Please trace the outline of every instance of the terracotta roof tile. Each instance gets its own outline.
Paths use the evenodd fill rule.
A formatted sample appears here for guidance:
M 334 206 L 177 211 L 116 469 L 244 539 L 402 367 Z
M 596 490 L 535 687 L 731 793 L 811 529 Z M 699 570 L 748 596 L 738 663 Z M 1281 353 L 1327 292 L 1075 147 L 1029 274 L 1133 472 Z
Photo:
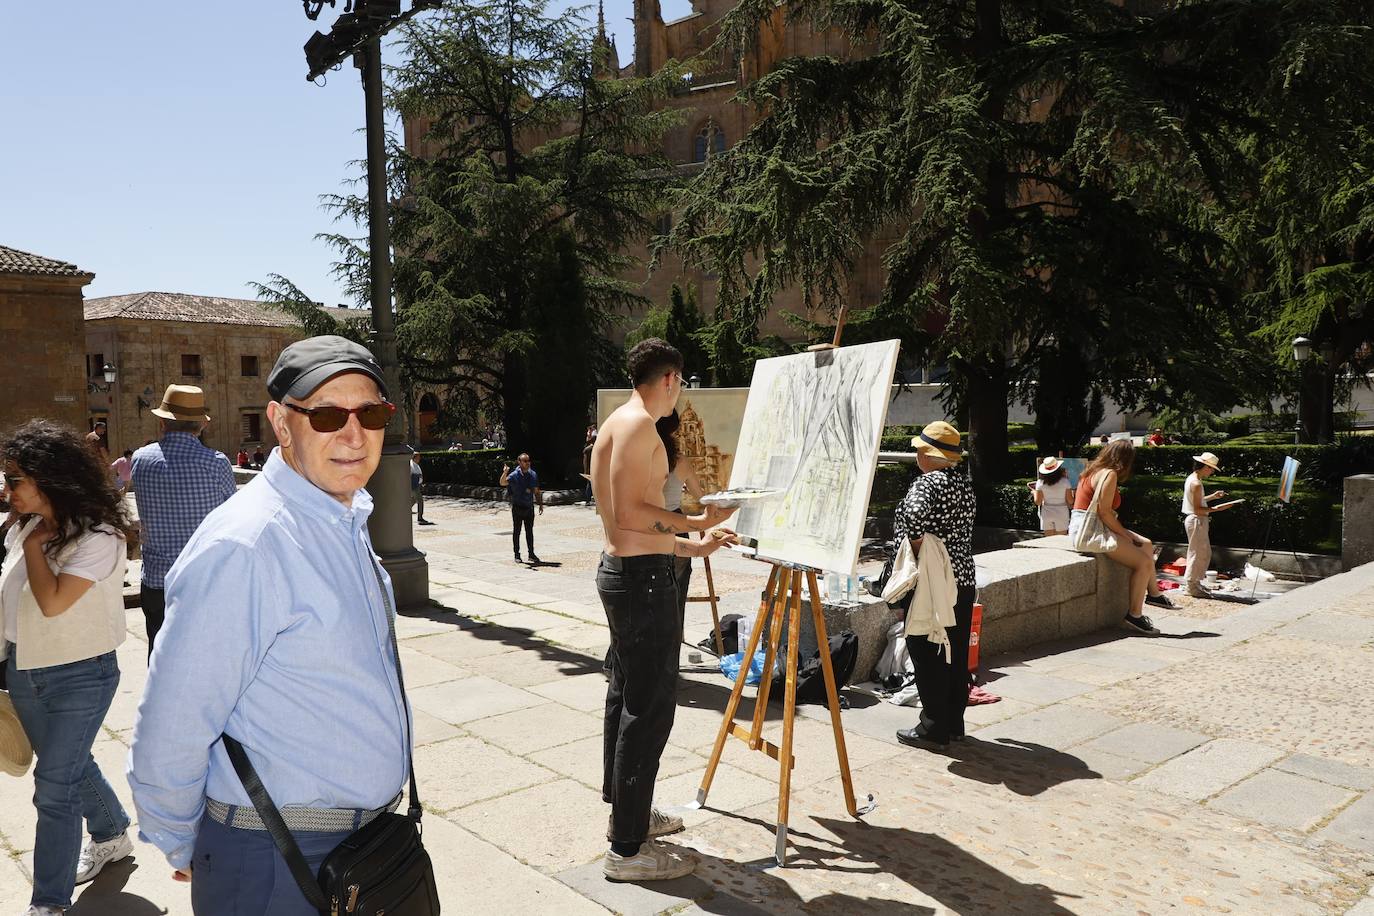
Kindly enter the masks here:
M 178 293 L 143 292 L 130 294 L 85 299 L 85 320 L 113 318 L 129 318 L 147 320 L 180 321 L 265 327 L 297 327 L 295 318 L 260 301 Z M 369 311 L 329 307 L 322 310 L 339 319 L 369 317 Z
M 11 274 L 92 278 L 94 275 L 79 268 L 74 264 L 42 256 L 0 245 L 0 274 Z

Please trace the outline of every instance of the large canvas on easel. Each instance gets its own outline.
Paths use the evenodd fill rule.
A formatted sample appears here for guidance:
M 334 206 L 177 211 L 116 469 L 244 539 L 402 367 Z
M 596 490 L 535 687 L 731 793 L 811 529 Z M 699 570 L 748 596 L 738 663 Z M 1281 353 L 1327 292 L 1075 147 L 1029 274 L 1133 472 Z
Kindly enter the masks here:
M 732 523 L 735 529 L 758 540 L 758 556 L 852 574 L 856 566 L 900 342 L 893 340 L 761 360 L 756 363 L 730 481 L 730 488 L 778 489 L 781 495 L 741 509 Z
M 676 435 L 679 453 L 690 460 L 707 493 L 725 489 L 730 478 L 749 392 L 747 388 L 691 388 L 683 390 L 676 406 L 681 422 Z M 598 427 L 616 409 L 629 400 L 632 389 L 599 389 L 597 393 L 597 409 Z M 700 513 L 701 508 L 690 494 L 683 493 L 683 509 L 690 514 Z

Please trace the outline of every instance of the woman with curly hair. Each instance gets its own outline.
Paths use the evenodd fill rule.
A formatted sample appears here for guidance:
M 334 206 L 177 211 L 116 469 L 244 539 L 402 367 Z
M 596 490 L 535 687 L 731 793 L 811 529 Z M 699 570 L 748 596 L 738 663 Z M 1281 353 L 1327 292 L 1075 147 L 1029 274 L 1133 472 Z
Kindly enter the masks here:
M 91 748 L 114 696 L 120 678 L 115 649 L 126 637 L 122 589 L 125 566 L 126 512 L 103 464 L 74 429 L 46 420 L 33 420 L 17 428 L 0 445 L 6 488 L 19 521 L 6 535 L 7 556 L 0 574 L 0 616 L 4 619 L 1 645 L 11 699 L 38 758 L 34 773 L 37 820 L 30 916 L 61 914 L 70 905 L 74 885 L 92 879 L 105 865 L 131 854 L 130 819 L 92 757 Z M 92 839 L 82 847 L 83 821 Z
M 1069 538 L 1074 539 L 1081 530 L 1096 492 L 1102 490 L 1097 512 L 1103 523 L 1116 537 L 1117 547 L 1105 555 L 1130 570 L 1130 594 L 1127 614 L 1121 623 L 1124 628 L 1138 635 L 1157 636 L 1160 632 L 1143 612 L 1145 604 L 1172 611 L 1174 606 L 1163 594 L 1157 583 L 1153 544 L 1149 539 L 1126 528 L 1116 515 L 1122 500 L 1117 486 L 1130 478 L 1136 449 L 1130 440 L 1122 439 L 1111 442 L 1102 448 L 1081 474 L 1069 527 Z

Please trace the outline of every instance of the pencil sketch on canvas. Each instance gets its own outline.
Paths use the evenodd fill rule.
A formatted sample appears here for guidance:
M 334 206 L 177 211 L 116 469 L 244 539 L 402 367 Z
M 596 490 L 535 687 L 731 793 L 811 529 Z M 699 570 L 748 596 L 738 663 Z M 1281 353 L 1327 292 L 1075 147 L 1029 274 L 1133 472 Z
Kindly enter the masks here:
M 758 555 L 817 568 L 852 573 L 857 559 L 900 342 L 895 340 L 767 359 L 756 363 L 729 485 L 783 490 L 779 497 L 741 510 L 735 520 L 735 530 L 759 540 Z

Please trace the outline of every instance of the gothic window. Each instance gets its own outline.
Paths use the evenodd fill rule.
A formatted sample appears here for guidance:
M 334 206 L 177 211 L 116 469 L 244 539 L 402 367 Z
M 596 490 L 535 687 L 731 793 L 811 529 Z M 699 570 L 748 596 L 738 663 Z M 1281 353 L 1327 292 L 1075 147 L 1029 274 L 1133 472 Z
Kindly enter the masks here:
M 705 162 L 708 154 L 721 153 L 725 148 L 725 136 L 717 124 L 708 120 L 696 133 L 694 141 L 693 162 Z

